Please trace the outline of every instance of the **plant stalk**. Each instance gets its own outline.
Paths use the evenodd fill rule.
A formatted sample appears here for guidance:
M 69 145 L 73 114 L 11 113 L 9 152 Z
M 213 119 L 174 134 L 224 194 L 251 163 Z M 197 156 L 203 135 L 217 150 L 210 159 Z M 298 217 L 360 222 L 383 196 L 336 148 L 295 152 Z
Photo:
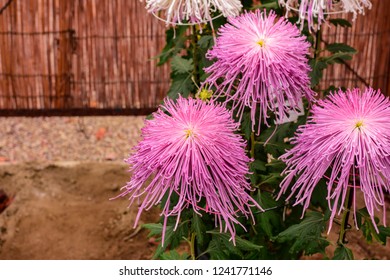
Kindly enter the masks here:
M 320 48 L 321 46 L 321 29 L 319 29 L 316 33 L 315 46 L 314 59 L 317 59 L 319 54 L 321 50 Z
M 191 235 L 190 245 L 190 249 L 191 259 L 194 260 L 196 259 L 195 250 L 195 245 L 196 233 L 193 232 Z
M 253 160 L 255 157 L 255 135 L 253 131 L 251 133 L 251 140 L 250 155 Z
M 346 233 L 348 226 L 348 221 L 349 219 L 352 202 L 353 191 L 352 193 L 351 188 L 352 187 L 348 187 L 346 198 L 344 205 L 345 207 L 342 218 L 341 223 L 339 237 L 338 243 L 339 245 L 347 243 L 346 242 Z

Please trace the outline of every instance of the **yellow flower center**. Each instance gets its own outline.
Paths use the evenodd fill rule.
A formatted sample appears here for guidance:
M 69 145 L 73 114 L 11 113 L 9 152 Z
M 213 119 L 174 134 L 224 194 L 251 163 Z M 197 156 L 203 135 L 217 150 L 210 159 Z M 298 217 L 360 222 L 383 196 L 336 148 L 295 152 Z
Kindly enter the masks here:
M 355 123 L 355 128 L 359 129 L 359 131 L 364 124 L 362 120 L 360 120 Z
M 193 136 L 193 130 L 189 129 L 185 129 L 187 130 L 184 130 L 186 138 L 187 140 L 188 138 Z
M 257 43 L 260 47 L 264 47 L 265 45 L 265 41 L 262 39 L 260 39 Z
M 206 101 L 212 97 L 213 91 L 211 90 L 203 89 L 199 92 L 197 97 L 204 101 Z

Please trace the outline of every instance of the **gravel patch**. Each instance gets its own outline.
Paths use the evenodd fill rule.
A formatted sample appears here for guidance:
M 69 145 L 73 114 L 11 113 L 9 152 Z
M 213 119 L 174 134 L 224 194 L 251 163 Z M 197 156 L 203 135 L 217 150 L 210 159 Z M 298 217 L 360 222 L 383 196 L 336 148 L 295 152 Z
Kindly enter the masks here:
M 145 116 L 110 116 L 107 117 L 0 117 L 0 162 L 58 161 L 118 161 L 122 162 L 128 156 L 131 149 L 138 142 L 144 122 Z

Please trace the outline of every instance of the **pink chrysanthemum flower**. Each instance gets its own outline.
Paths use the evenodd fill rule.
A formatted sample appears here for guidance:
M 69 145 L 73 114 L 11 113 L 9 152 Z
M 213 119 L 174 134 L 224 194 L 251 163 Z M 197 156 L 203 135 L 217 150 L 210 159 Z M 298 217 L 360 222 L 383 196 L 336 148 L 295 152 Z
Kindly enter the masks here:
M 285 6 L 287 11 L 287 13 L 291 10 L 295 11 L 299 13 L 299 21 L 297 22 L 301 24 L 301 30 L 303 27 L 306 19 L 310 30 L 314 30 L 319 29 L 321 24 L 325 21 L 325 15 L 344 13 L 353 13 L 353 20 L 355 20 L 358 13 L 363 14 L 365 8 L 371 9 L 372 3 L 368 0 L 341 0 L 337 1 L 331 0 L 279 0 L 280 5 Z M 317 19 L 317 25 L 314 19 Z
M 368 88 L 363 93 L 358 89 L 348 90 L 332 94 L 325 100 L 321 100 L 312 108 L 312 114 L 307 124 L 299 127 L 296 136 L 291 140 L 295 146 L 280 158 L 288 165 L 283 173 L 287 175 L 282 182 L 279 197 L 289 188 L 291 182 L 296 178 L 295 182 L 292 187 L 292 191 L 287 200 L 295 196 L 295 205 L 303 204 L 305 210 L 309 206 L 312 193 L 321 178 L 327 178 L 328 200 L 329 206 L 332 211 L 329 232 L 335 215 L 340 213 L 344 208 L 344 203 L 349 187 L 353 194 L 353 210 L 356 216 L 356 191 L 361 190 L 363 194 L 366 207 L 375 226 L 374 212 L 383 207 L 383 222 L 386 223 L 384 193 L 390 191 L 390 101 L 378 91 Z M 329 178 L 324 174 L 328 171 L 330 172 Z
M 146 0 L 146 9 L 168 24 L 177 25 L 183 24 L 183 22 L 188 22 L 193 24 L 202 23 L 206 23 L 212 20 L 212 14 L 218 11 L 225 17 L 238 15 L 242 8 L 241 0 Z M 161 18 L 156 15 L 160 12 L 164 12 L 164 18 Z
M 283 18 L 277 20 L 274 11 L 267 15 L 259 10 L 255 12 L 246 13 L 236 18 L 229 18 L 229 23 L 220 28 L 216 44 L 207 54 L 208 59 L 217 59 L 211 66 L 204 70 L 211 75 L 206 79 L 205 84 L 216 87 L 215 98 L 226 94 L 226 102 L 233 101 L 233 108 L 241 119 L 245 106 L 251 107 L 252 130 L 254 130 L 256 116 L 259 111 L 258 135 L 260 132 L 260 125 L 262 121 L 267 124 L 268 110 L 274 111 L 276 117 L 276 121 L 280 122 L 287 117 L 290 111 L 299 111 L 303 95 L 311 101 L 315 93 L 309 88 L 310 82 L 308 75 L 309 69 L 307 57 L 310 45 L 300 33 L 297 27 Z
M 231 119 L 231 115 L 225 107 L 211 102 L 207 103 L 199 99 L 187 99 L 180 97 L 176 102 L 166 98 L 165 104 L 153 115 L 154 119 L 146 121 L 142 134 L 143 139 L 135 148 L 135 152 L 127 161 L 131 166 L 132 175 L 131 179 L 120 196 L 130 195 L 130 205 L 136 200 L 142 200 L 135 222 L 135 227 L 143 210 L 147 210 L 161 201 L 164 196 L 168 196 L 167 202 L 163 207 L 162 213 L 164 217 L 163 241 L 168 216 L 177 216 L 176 227 L 183 209 L 190 207 L 198 214 L 202 211 L 216 215 L 216 224 L 221 225 L 221 231 L 229 231 L 234 242 L 235 232 L 234 224 L 240 224 L 237 218 L 241 216 L 252 216 L 250 206 L 261 207 L 245 192 L 251 189 L 246 177 L 250 160 L 247 156 L 245 150 L 246 142 L 238 135 L 233 132 L 238 129 L 238 124 Z M 180 197 L 176 205 L 171 205 L 170 198 L 174 192 Z M 224 230 L 222 226 L 222 219 L 225 223 Z M 205 205 L 200 201 L 204 199 Z

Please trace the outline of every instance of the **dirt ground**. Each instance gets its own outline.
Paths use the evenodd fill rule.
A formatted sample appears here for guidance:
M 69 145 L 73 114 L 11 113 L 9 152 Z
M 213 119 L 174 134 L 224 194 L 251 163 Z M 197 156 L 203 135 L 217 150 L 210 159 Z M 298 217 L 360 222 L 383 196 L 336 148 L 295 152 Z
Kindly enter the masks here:
M 126 164 L 111 162 L 61 162 L 59 163 L 27 163 L 14 164 L 6 163 L 0 164 L 0 186 L 9 196 L 14 196 L 14 200 L 6 210 L 0 214 L 0 259 L 151 259 L 157 243 L 147 238 L 147 231 L 143 229 L 132 229 L 136 211 L 135 207 L 128 209 L 127 199 L 108 200 L 116 195 L 129 178 Z M 361 232 L 351 231 L 348 236 L 350 248 L 353 248 L 355 259 L 390 259 L 390 247 L 377 244 L 369 245 L 362 239 Z M 158 221 L 158 212 L 145 212 L 141 217 L 140 224 Z M 333 240 L 337 240 L 336 227 L 330 237 Z M 335 249 L 329 246 L 329 251 Z
M 118 194 L 120 189 L 129 178 L 126 165 L 118 163 L 89 163 L 63 162 L 59 164 L 0 164 L 0 187 L 9 195 L 14 196 L 14 200 L 6 210 L 0 214 L 0 259 L 151 259 L 156 245 L 148 241 L 146 230 L 133 229 L 136 208 L 127 209 L 127 199 L 108 200 Z M 140 223 L 155 222 L 159 214 L 155 212 L 143 214 Z

